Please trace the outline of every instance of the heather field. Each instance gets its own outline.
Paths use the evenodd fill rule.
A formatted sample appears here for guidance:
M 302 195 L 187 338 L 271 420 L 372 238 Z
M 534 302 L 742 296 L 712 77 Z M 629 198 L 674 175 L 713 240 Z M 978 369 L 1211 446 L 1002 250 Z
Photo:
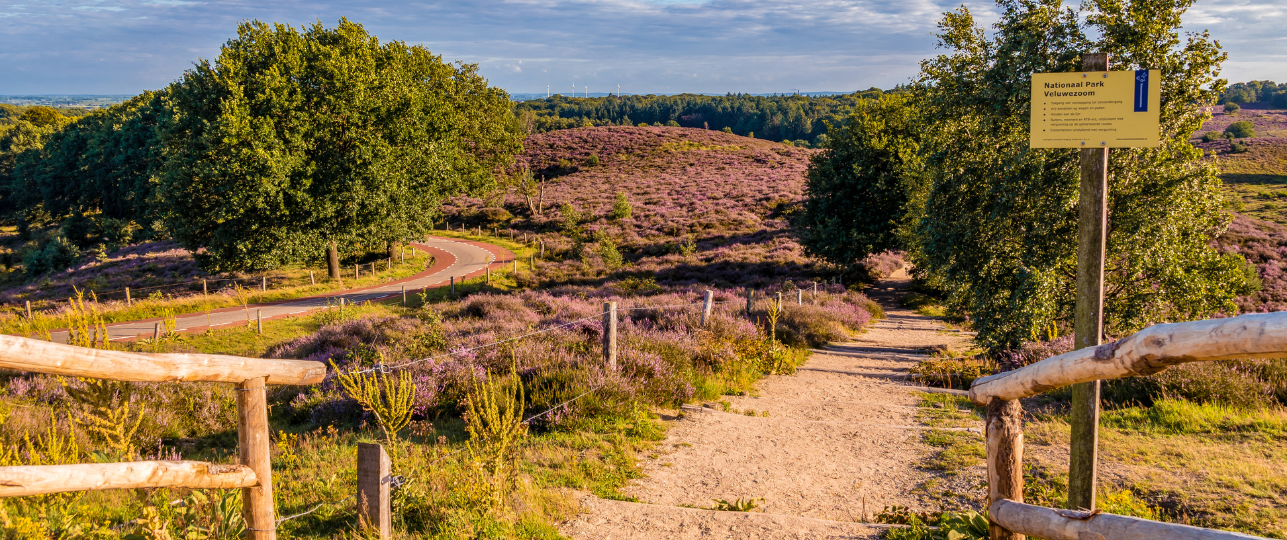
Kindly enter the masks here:
M 519 164 L 544 180 L 543 209 L 539 190 L 532 190 L 533 209 L 519 188 L 495 199 L 457 199 L 444 209 L 448 224 L 510 228 L 546 244 L 545 256 L 532 284 L 601 283 L 610 278 L 648 277 L 665 284 L 708 284 L 720 287 L 762 287 L 787 281 L 806 282 L 835 274 L 806 257 L 790 230 L 790 218 L 804 196 L 804 176 L 811 150 L 709 130 L 668 127 L 599 127 L 555 131 L 529 137 Z M 494 222 L 485 204 L 499 205 L 520 218 L 508 223 Z M 618 197 L 623 197 L 629 211 L 621 211 Z

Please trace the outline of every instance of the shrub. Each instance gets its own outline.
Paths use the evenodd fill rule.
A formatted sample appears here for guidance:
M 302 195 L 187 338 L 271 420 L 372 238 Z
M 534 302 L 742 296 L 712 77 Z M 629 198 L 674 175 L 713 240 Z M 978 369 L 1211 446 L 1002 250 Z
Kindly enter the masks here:
M 677 121 L 673 120 L 670 120 L 666 122 L 666 126 L 671 127 L 680 127 L 680 125 Z
M 727 126 L 721 129 L 725 133 L 727 133 L 732 134 L 733 132 L 732 128 Z
M 495 224 L 501 224 L 509 222 L 514 217 L 511 213 L 503 208 L 490 207 L 482 209 L 482 215 L 488 223 Z
M 616 220 L 627 219 L 631 217 L 632 213 L 632 207 L 625 193 L 618 192 L 613 207 L 612 218 Z
M 1225 104 L 1223 109 L 1226 114 L 1236 114 L 1240 111 L 1240 106 L 1235 103 L 1230 102 Z
M 1230 124 L 1224 131 L 1224 133 L 1229 136 L 1235 138 L 1242 138 L 1255 137 L 1255 132 L 1254 125 L 1249 121 L 1241 121 Z
M 58 236 L 50 240 L 42 247 L 30 251 L 22 258 L 26 272 L 30 277 L 69 268 L 81 257 L 81 250 L 65 237 Z
M 593 154 L 588 157 L 586 161 L 587 165 L 592 166 L 596 166 L 600 164 L 600 159 L 598 155 Z
M 1273 107 L 1280 108 L 1287 108 L 1287 92 L 1277 94 L 1273 97 L 1271 103 Z
M 1215 131 L 1208 131 L 1202 138 L 1203 142 L 1208 142 L 1206 143 L 1214 142 L 1220 140 L 1224 138 L 1221 132 Z

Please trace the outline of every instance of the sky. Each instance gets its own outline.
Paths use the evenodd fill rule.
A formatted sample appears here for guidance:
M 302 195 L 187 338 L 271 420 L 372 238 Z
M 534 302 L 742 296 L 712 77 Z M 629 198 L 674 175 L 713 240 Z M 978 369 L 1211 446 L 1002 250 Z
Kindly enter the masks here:
M 162 87 L 175 80 L 199 58 L 214 59 L 222 43 L 235 36 L 238 22 L 255 19 L 301 26 L 319 21 L 331 27 L 343 16 L 383 39 L 423 45 L 448 60 L 476 63 L 491 83 L 514 93 L 560 93 L 616 91 L 619 84 L 623 93 L 853 91 L 872 87 L 889 88 L 908 81 L 917 73 L 917 61 L 938 53 L 933 35 L 939 14 L 965 4 L 982 23 L 993 22 L 995 4 L 973 0 L 602 0 L 513 0 L 382 2 L 367 0 L 280 1 L 98 0 L 0 0 L 0 95 L 51 94 L 133 94 Z M 1287 83 L 1287 0 L 1197 0 L 1183 19 L 1187 31 L 1209 30 L 1230 55 L 1222 76 L 1232 81 L 1269 79 Z

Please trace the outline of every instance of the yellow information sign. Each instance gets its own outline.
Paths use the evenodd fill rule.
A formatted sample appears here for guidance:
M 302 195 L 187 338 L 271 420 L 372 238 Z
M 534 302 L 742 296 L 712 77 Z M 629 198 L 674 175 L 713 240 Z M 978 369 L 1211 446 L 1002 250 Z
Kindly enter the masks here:
M 1157 70 L 1051 73 L 1036 73 L 1032 75 L 1031 100 L 1030 145 L 1034 148 L 1111 148 L 1159 146 L 1160 75 Z

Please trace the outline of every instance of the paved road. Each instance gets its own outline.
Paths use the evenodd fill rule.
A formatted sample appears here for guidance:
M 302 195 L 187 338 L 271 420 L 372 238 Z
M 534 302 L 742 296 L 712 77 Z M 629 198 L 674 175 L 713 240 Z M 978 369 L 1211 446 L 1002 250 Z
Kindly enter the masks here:
M 346 303 L 371 301 L 400 295 L 404 286 L 409 293 L 423 289 L 447 286 L 452 278 L 483 276 L 489 263 L 493 271 L 510 267 L 515 257 L 512 253 L 500 247 L 480 242 L 431 237 L 425 242 L 413 242 L 412 247 L 432 254 L 435 258 L 434 266 L 414 276 L 374 286 L 285 301 L 249 305 L 249 315 L 253 318 L 259 309 L 264 320 L 298 315 L 337 304 L 341 297 Z M 186 332 L 196 332 L 214 328 L 247 324 L 247 310 L 239 306 L 211 311 L 209 316 L 204 312 L 181 315 L 177 319 L 176 330 Z M 152 336 L 158 317 L 108 325 L 108 332 L 111 340 L 125 340 Z M 54 342 L 65 343 L 68 335 L 65 330 L 50 333 Z

